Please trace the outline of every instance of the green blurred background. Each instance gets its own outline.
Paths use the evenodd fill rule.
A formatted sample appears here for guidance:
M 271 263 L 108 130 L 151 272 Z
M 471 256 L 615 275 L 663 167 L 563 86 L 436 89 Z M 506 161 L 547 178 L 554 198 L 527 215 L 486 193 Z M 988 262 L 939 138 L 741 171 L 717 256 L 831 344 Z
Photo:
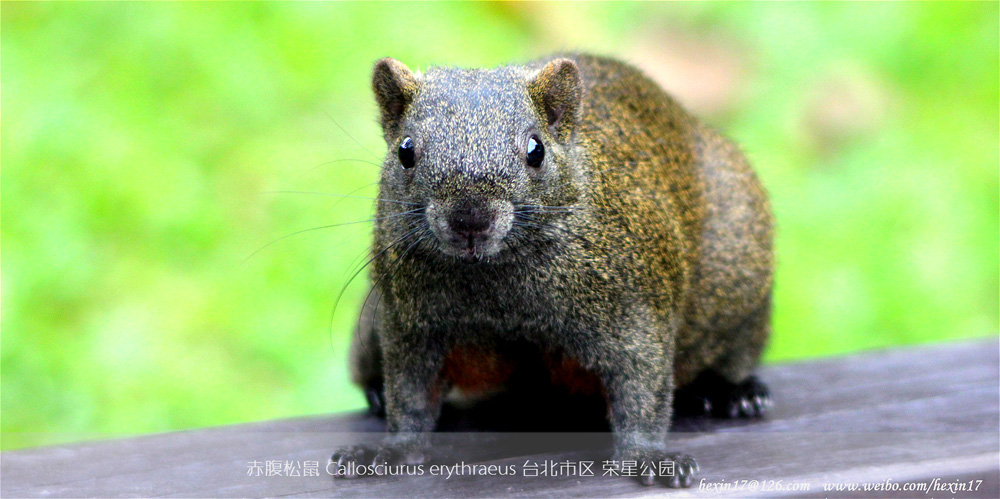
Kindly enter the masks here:
M 488 66 L 525 60 L 557 49 L 586 49 L 635 61 L 696 113 L 743 145 L 771 193 L 778 223 L 775 331 L 766 360 L 781 361 L 881 347 L 998 334 L 998 3 L 637 4 L 341 3 L 30 4 L 2 3 L 2 343 L 2 448 L 9 448 L 361 408 L 364 400 L 347 379 L 345 352 L 367 280 L 357 279 L 333 314 L 336 295 L 366 251 L 371 227 L 366 223 L 306 232 L 254 251 L 293 231 L 369 218 L 371 200 L 273 191 L 307 191 L 372 197 L 383 147 L 369 90 L 369 70 L 376 59 L 389 54 L 418 69 L 434 64 Z

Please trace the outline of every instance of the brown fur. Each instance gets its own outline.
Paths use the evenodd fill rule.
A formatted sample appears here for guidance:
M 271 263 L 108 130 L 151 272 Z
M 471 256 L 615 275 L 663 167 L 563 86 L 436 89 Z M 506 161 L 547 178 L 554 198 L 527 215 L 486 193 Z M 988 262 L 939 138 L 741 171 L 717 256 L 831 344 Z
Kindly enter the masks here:
M 450 352 L 444 361 L 440 376 L 444 382 L 471 395 L 485 394 L 500 389 L 507 381 L 515 370 L 514 362 L 507 358 L 496 353 L 464 347 L 457 347 Z
M 773 264 L 771 214 L 765 191 L 741 153 L 734 145 L 696 120 L 639 70 L 618 61 L 585 54 L 492 69 L 433 68 L 425 75 L 415 75 L 399 62 L 387 58 L 376 65 L 373 80 L 388 150 L 381 180 L 373 259 L 376 307 L 367 303 L 353 352 L 355 381 L 371 390 L 384 388 L 389 430 L 399 433 L 386 444 L 404 454 L 426 449 L 425 432 L 432 430 L 441 406 L 434 394 L 452 386 L 481 390 L 500 385 L 540 351 L 551 376 L 536 381 L 606 396 L 618 458 L 674 460 L 682 471 L 672 484 L 687 484 L 697 467 L 689 457 L 663 454 L 675 388 L 689 385 L 730 406 L 755 399 L 759 410 L 767 391 L 751 376 L 769 332 Z M 525 164 L 529 138 L 545 144 L 545 161 L 536 167 Z M 396 156 L 405 138 L 413 143 L 414 166 L 405 168 Z

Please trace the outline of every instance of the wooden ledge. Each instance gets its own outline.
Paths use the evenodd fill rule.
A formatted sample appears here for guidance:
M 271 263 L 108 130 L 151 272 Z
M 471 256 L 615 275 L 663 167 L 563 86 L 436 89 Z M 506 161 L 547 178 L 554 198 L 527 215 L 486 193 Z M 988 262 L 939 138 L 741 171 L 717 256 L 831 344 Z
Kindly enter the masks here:
M 670 446 L 695 456 L 703 470 L 690 489 L 669 491 L 673 496 L 916 497 L 1000 497 L 1000 346 L 996 338 L 874 352 L 803 363 L 767 366 L 760 375 L 770 386 L 777 405 L 765 419 L 748 423 L 705 419 L 676 420 Z M 322 496 L 362 497 L 635 496 L 661 494 L 668 489 L 641 487 L 631 479 L 601 476 L 609 439 L 601 433 L 524 433 L 463 431 L 482 427 L 475 413 L 454 411 L 445 419 L 445 431 L 434 437 L 438 450 L 449 458 L 444 464 L 483 465 L 433 472 L 426 466 L 423 475 L 334 480 L 324 469 L 331 450 L 346 444 L 378 442 L 383 422 L 357 413 L 264 422 L 113 440 L 11 451 L 0 454 L 0 494 L 4 497 L 105 497 L 130 496 L 225 497 Z M 575 475 L 535 476 L 549 463 L 577 463 Z M 499 421 L 532 409 L 509 404 L 486 411 Z M 481 476 L 491 470 L 514 470 L 517 476 Z M 582 462 L 589 461 L 596 476 L 579 476 Z M 919 487 L 936 487 L 926 494 Z

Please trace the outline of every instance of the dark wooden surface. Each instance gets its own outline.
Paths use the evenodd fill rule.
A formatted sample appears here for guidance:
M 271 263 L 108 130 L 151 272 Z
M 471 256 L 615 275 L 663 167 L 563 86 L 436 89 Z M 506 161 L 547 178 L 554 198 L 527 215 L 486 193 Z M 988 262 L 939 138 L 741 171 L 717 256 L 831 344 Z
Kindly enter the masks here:
M 670 447 L 695 455 L 703 470 L 691 489 L 668 491 L 673 496 L 942 497 L 1000 497 L 1000 346 L 995 339 L 907 348 L 811 362 L 766 367 L 760 376 L 771 386 L 777 404 L 766 419 L 748 423 L 697 418 L 677 420 Z M 526 433 L 461 431 L 481 427 L 515 428 L 518 414 L 542 419 L 529 408 L 507 403 L 477 413 L 451 412 L 444 424 L 450 431 L 435 435 L 443 464 L 458 462 L 514 466 L 519 477 L 431 476 L 428 468 L 423 476 L 334 480 L 325 472 L 326 460 L 339 445 L 379 441 L 382 422 L 361 414 L 312 417 L 179 432 L 126 439 L 12 451 L 0 454 L 0 494 L 4 497 L 92 497 L 141 496 L 216 497 L 314 496 L 384 497 L 495 497 L 500 496 L 591 497 L 638 496 L 664 493 L 667 489 L 642 487 L 630 479 L 600 476 L 610 440 L 602 433 Z M 594 461 L 595 476 L 523 477 L 525 462 L 549 461 Z M 879 483 L 888 488 L 960 483 L 978 490 L 939 489 L 926 494 L 921 491 L 825 491 L 823 484 Z M 265 468 L 268 461 L 302 471 L 316 463 L 319 476 L 287 476 L 295 471 L 285 470 L 278 476 L 258 476 L 255 461 Z M 571 414 L 546 412 L 550 426 L 577 429 Z M 704 486 L 723 483 L 742 485 L 740 489 L 721 490 Z M 809 490 L 780 490 L 792 486 L 809 486 Z

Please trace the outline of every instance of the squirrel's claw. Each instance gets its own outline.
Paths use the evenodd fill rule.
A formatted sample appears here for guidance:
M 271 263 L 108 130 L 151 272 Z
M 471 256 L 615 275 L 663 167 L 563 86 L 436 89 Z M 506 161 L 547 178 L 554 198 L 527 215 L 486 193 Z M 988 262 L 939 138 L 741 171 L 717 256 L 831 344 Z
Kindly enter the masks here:
M 381 388 L 369 387 L 365 389 L 365 397 L 367 401 L 369 409 L 369 413 L 374 416 L 382 418 L 386 416 L 383 390 Z
M 356 445 L 342 448 L 333 453 L 330 459 L 332 467 L 332 474 L 334 478 L 352 479 L 359 476 L 358 470 L 358 466 L 364 466 L 372 463 L 368 462 L 378 454 L 372 447 L 364 445 Z
M 755 376 L 750 376 L 740 384 L 732 385 L 729 392 L 725 415 L 731 418 L 744 417 L 761 417 L 773 404 L 769 389 Z
M 411 465 L 422 464 L 430 460 L 430 455 L 423 449 L 392 446 L 386 444 L 375 446 L 361 444 L 344 447 L 333 453 L 330 459 L 331 472 L 334 478 L 352 479 L 357 477 L 378 475 L 378 466 L 389 464 L 400 464 Z M 362 467 L 367 469 L 363 472 L 358 472 Z
M 690 487 L 700 468 L 694 458 L 685 454 L 655 453 L 645 462 L 650 463 L 673 463 L 672 468 L 668 467 L 665 473 L 660 474 L 661 468 L 657 467 L 644 467 L 638 478 L 641 485 L 650 486 L 660 483 L 671 488 L 685 488 Z
M 709 373 L 702 376 L 690 385 L 678 390 L 675 396 L 674 408 L 678 414 L 691 415 L 711 415 L 724 418 L 761 417 L 772 407 L 773 403 L 768 387 L 755 376 L 750 376 L 742 382 L 737 384 L 730 383 L 713 374 Z

